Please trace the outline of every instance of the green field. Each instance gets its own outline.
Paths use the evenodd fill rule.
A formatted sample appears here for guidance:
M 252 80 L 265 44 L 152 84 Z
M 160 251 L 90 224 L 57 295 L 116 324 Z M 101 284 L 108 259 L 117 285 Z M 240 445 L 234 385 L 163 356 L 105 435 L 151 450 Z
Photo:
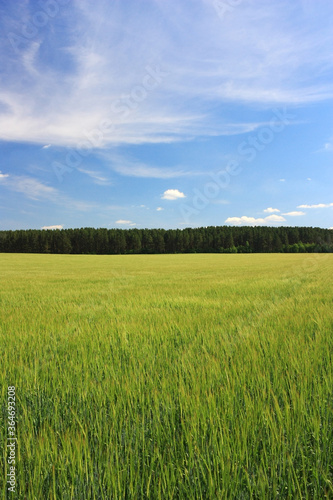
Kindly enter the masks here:
M 167 255 L 107 256 L 0 254 L 1 437 L 1 498 L 36 499 L 163 499 L 333 499 L 333 415 L 332 411 L 333 293 L 333 254 Z M 16 472 L 16 493 L 6 493 L 7 455 L 7 386 L 15 386 L 17 425 Z

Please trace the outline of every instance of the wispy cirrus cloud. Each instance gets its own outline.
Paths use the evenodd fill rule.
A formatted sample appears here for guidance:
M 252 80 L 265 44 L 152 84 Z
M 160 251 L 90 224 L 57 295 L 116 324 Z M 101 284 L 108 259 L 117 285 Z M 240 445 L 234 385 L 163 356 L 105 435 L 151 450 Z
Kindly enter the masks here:
M 231 202 L 230 201 L 222 199 L 219 199 L 215 200 L 211 200 L 211 203 L 214 205 L 227 205 Z
M 24 194 L 28 198 L 32 200 L 41 200 L 45 199 L 55 201 L 58 199 L 58 190 L 55 188 L 44 184 L 36 179 L 25 176 L 20 176 L 5 174 L 0 175 L 0 185 L 12 191 Z
M 123 176 L 132 177 L 167 179 L 195 175 L 193 172 L 190 172 L 180 168 L 158 167 L 150 165 L 131 158 L 109 152 L 104 152 L 100 155 L 105 158 L 113 171 Z
M 92 203 L 85 201 L 77 200 L 65 195 L 60 191 L 58 189 L 48 185 L 34 178 L 26 176 L 9 175 L 8 174 L 0 178 L 0 186 L 1 186 L 10 191 L 22 194 L 28 199 L 42 203 L 46 202 L 70 209 L 74 209 L 80 212 L 85 212 L 99 207 L 99 203 Z
M 93 182 L 98 185 L 102 185 L 106 186 L 112 184 L 110 180 L 101 173 L 97 171 L 89 170 L 81 167 L 77 167 L 77 170 L 82 173 L 93 179 Z
M 0 87 L 0 100 L 3 111 L 0 116 L 0 139 L 10 141 L 23 141 L 48 145 L 75 146 L 108 121 L 97 146 L 172 142 L 200 136 L 229 135 L 250 132 L 264 123 L 229 120 L 223 106 L 233 102 L 264 107 L 281 104 L 290 106 L 326 100 L 333 96 L 333 86 L 329 83 L 324 84 L 320 76 L 329 72 L 333 66 L 330 48 L 331 33 L 321 21 L 321 11 L 317 12 L 316 22 L 299 4 L 297 11 L 299 23 L 291 28 L 286 19 L 295 16 L 295 6 L 285 0 L 277 3 L 262 0 L 259 5 L 247 1 L 236 9 L 231 22 L 222 22 L 211 3 L 203 0 L 195 3 L 195 9 L 189 9 L 186 2 L 172 3 L 148 0 L 145 10 L 137 3 L 98 1 L 92 10 L 89 1 L 71 2 L 60 11 L 55 22 L 50 18 L 48 30 L 41 30 L 15 54 L 7 35 L 18 30 L 38 8 L 32 2 L 19 0 L 9 16 L 1 16 L 1 28 L 4 35 L 0 53 L 7 74 Z M 126 18 L 126 36 L 122 36 L 124 28 L 123 18 Z M 46 47 L 50 53 L 45 57 Z M 79 31 L 80 36 L 72 36 Z

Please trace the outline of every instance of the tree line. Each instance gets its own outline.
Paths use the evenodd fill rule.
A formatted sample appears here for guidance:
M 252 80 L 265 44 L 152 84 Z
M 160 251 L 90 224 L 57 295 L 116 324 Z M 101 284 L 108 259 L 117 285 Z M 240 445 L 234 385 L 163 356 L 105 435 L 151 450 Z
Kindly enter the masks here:
M 212 226 L 208 227 L 179 229 L 124 229 L 86 228 L 51 230 L 14 230 L 0 231 L 0 252 L 17 253 L 86 254 L 150 254 L 173 253 L 245 253 L 276 252 L 280 253 L 327 252 L 333 252 L 333 231 L 328 229 L 308 227 L 265 227 L 259 226 L 249 227 Z

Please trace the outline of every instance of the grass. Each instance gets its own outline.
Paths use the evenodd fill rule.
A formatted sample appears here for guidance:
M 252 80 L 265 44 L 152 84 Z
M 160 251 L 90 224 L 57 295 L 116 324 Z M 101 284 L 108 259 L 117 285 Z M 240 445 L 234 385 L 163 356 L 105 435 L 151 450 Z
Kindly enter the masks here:
M 4 478 L 8 471 L 6 444 L 7 386 L 15 386 L 17 398 L 17 492 L 7 498 L 38 499 L 182 499 L 333 499 L 333 420 L 332 407 L 333 255 L 315 254 L 76 256 L 0 254 L 1 275 L 0 280 L 1 417 L 1 468 Z M 7 484 L 1 480 L 1 498 L 6 499 Z

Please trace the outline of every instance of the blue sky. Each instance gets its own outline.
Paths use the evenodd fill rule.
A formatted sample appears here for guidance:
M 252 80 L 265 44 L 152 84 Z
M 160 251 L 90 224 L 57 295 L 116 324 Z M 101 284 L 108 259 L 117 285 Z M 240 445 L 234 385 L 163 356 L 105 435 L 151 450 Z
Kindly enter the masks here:
M 333 52 L 333 5 L 331 0 L 186 0 L 105 1 L 67 0 L 14 1 L 0 0 L 1 45 L 0 92 L 0 229 L 20 229 L 54 227 L 182 228 L 214 225 L 333 226 L 332 160 L 333 146 Z

